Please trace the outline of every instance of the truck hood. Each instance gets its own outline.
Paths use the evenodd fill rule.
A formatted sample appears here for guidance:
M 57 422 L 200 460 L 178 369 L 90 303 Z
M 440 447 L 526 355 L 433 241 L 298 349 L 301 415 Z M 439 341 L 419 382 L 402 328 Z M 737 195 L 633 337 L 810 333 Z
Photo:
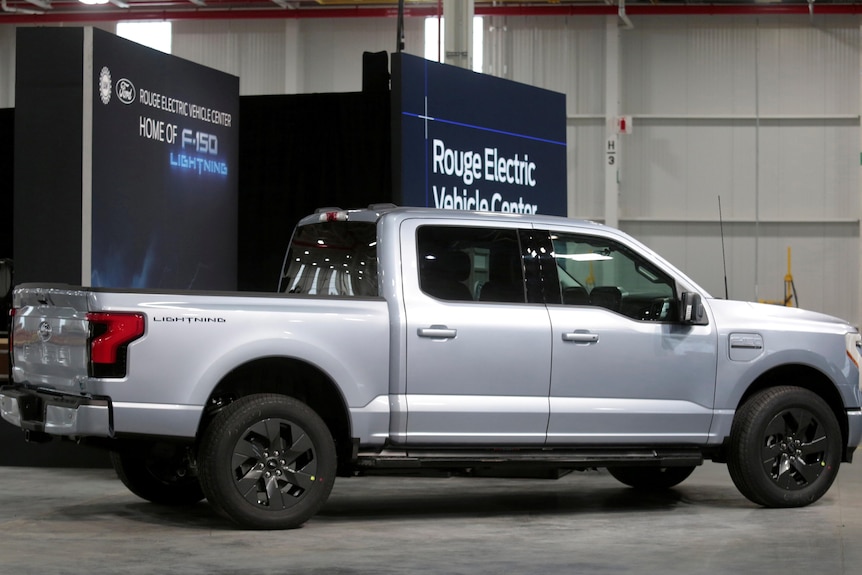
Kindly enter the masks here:
M 785 326 L 794 330 L 802 329 L 815 331 L 844 332 L 855 330 L 848 321 L 829 315 L 803 309 L 770 304 L 716 299 L 708 299 L 708 304 L 716 317 L 716 322 L 720 325 L 730 324 L 741 327 L 780 329 Z

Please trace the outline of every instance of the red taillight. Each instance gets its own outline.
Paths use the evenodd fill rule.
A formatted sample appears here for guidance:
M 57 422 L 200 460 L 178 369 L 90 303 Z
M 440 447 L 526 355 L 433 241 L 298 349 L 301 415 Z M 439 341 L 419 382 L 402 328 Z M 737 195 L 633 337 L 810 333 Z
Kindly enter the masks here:
M 90 323 L 90 360 L 94 367 L 101 366 L 116 366 L 118 370 L 113 370 L 98 375 L 115 377 L 125 375 L 125 350 L 127 345 L 144 334 L 145 323 L 144 314 L 105 312 L 100 313 L 87 313 L 87 319 Z

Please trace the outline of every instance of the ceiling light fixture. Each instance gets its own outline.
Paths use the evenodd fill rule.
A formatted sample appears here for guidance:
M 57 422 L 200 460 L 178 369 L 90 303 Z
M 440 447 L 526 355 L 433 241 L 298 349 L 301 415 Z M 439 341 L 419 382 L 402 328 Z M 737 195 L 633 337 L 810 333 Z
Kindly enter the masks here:
M 77 0 L 80 2 L 87 5 L 101 5 L 106 4 L 110 1 L 108 0 Z

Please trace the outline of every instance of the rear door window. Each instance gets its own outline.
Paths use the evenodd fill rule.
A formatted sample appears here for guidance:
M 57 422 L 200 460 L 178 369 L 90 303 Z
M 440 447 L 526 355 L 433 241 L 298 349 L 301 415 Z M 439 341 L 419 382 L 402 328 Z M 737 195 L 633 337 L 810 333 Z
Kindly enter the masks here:
M 429 226 L 421 226 L 417 231 L 417 253 L 420 289 L 426 294 L 441 300 L 454 301 L 525 302 L 524 273 L 517 230 L 462 226 Z

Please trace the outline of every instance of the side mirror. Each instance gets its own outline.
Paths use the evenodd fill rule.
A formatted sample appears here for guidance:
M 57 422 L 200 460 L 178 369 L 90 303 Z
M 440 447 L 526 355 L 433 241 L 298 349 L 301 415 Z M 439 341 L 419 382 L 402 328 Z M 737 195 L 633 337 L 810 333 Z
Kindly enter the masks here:
M 681 323 L 688 325 L 708 325 L 708 320 L 701 298 L 700 294 L 692 292 L 683 292 L 680 304 L 680 316 Z

